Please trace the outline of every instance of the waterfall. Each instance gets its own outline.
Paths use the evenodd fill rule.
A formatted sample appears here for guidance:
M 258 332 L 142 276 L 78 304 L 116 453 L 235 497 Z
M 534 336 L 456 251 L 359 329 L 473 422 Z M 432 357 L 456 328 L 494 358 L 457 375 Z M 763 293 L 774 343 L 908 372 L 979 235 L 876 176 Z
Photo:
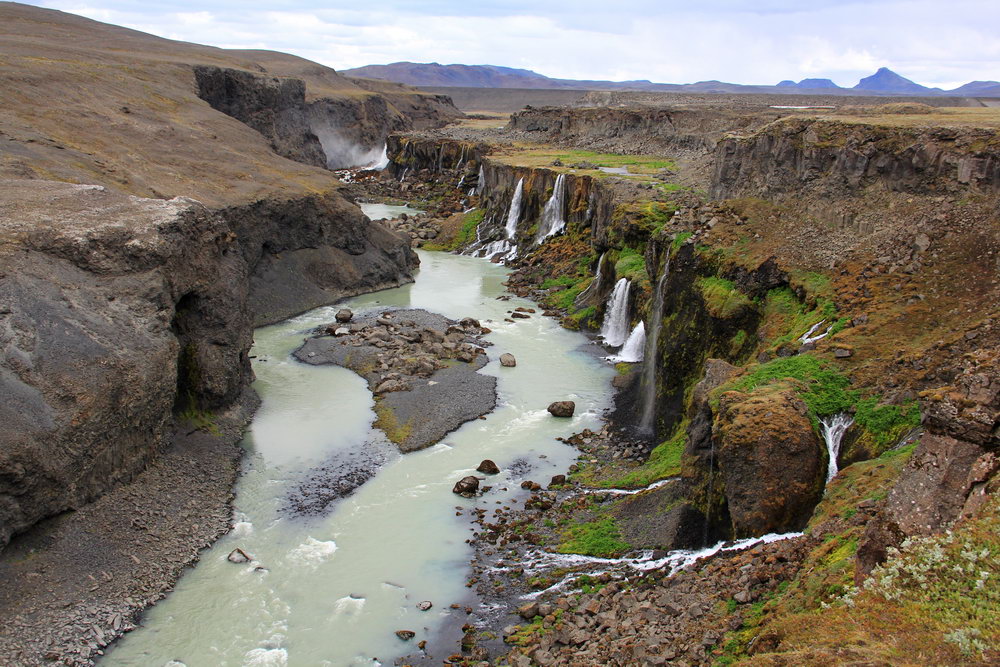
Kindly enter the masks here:
M 388 166 L 390 161 L 387 154 L 387 144 L 383 144 L 383 147 L 379 156 L 367 166 L 364 168 L 375 170 L 383 170 Z
M 641 399 L 640 408 L 639 431 L 644 434 L 654 435 L 657 361 L 658 342 L 662 325 L 662 319 L 665 295 L 664 288 L 669 272 L 669 255 L 654 289 L 653 300 L 650 316 L 650 331 L 646 341 L 646 349 L 644 353 L 644 363 L 640 385 Z
M 405 180 L 406 176 L 409 171 L 409 167 L 405 167 L 399 180 L 400 184 L 401 183 Z
M 559 174 L 556 179 L 553 192 L 543 209 L 536 238 L 536 243 L 540 243 L 549 237 L 557 234 L 563 230 L 566 224 L 563 214 L 565 203 L 565 174 Z
M 853 417 L 843 412 L 820 420 L 823 438 L 827 447 L 829 461 L 826 479 L 827 486 L 838 472 L 838 458 L 840 451 L 842 438 L 847 429 L 853 424 Z
M 456 170 L 460 169 L 465 160 L 467 147 L 463 143 L 459 162 L 455 168 Z
M 478 171 L 476 187 L 473 190 L 471 194 L 475 194 L 482 195 L 485 188 L 485 174 L 483 165 L 481 164 Z
M 646 338 L 644 324 L 641 320 L 633 329 L 621 350 L 617 355 L 609 356 L 608 360 L 615 362 L 623 362 L 634 363 L 642 361 L 643 357 Z
M 578 308 L 582 307 L 600 288 L 602 273 L 602 268 L 606 251 L 599 258 L 594 279 L 574 300 L 574 305 Z
M 466 177 L 466 173 L 463 173 L 457 185 L 456 184 L 456 189 L 461 189 L 464 183 Z
M 520 178 L 515 188 L 507 218 L 506 227 L 507 239 L 514 239 L 517 231 L 517 226 L 521 212 L 521 205 L 523 194 L 523 178 Z
M 781 534 L 771 533 L 758 537 L 722 542 L 696 550 L 673 550 L 661 556 L 662 552 L 647 550 L 634 555 L 621 558 L 607 558 L 570 554 L 558 554 L 546 552 L 528 552 L 519 563 L 527 575 L 535 575 L 541 572 L 551 572 L 557 569 L 573 570 L 557 583 L 544 590 L 536 591 L 523 595 L 521 599 L 532 600 L 548 593 L 569 589 L 583 572 L 592 576 L 613 572 L 628 574 L 638 572 L 663 571 L 668 577 L 694 565 L 700 560 L 722 552 L 731 552 L 744 550 L 760 544 L 768 544 L 779 541 L 801 537 L 804 533 L 795 532 Z
M 628 302 L 631 284 L 627 278 L 621 278 L 616 284 L 609 298 L 602 328 L 600 334 L 606 345 L 613 347 L 621 346 L 626 341 L 629 321 L 629 306 Z
M 827 320 L 824 319 L 812 326 L 799 340 L 803 344 L 810 344 L 823 338 L 829 334 L 833 327 L 833 325 L 827 328 L 825 332 L 816 336 L 811 335 Z

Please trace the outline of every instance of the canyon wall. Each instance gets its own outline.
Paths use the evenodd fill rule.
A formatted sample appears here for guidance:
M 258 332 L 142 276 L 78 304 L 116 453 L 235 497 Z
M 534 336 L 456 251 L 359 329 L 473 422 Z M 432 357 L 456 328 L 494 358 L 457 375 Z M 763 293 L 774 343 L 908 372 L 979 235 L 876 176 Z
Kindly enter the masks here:
M 79 506 L 135 475 L 167 444 L 175 415 L 204 415 L 252 406 L 249 353 L 253 328 L 347 296 L 408 282 L 417 259 L 405 242 L 380 226 L 368 224 L 358 210 L 333 193 L 211 210 L 190 199 L 155 200 L 118 195 L 104 188 L 35 180 L 0 182 L 3 204 L 3 270 L 0 280 L 0 387 L 9 400 L 0 405 L 4 428 L 0 442 L 0 542 L 48 516 Z

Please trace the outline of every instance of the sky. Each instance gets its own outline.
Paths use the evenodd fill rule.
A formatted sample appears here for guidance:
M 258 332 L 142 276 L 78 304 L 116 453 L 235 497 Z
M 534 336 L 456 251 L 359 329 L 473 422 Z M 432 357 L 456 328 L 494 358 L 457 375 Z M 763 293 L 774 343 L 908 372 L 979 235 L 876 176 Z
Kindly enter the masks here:
M 1000 1 L 996 0 L 658 0 L 553 0 L 460 0 L 368 0 L 313 2 L 306 0 L 274 0 L 265 3 L 230 0 L 42 0 L 29 3 L 66 11 L 165 37 L 229 48 L 256 48 L 286 51 L 338 69 L 401 61 L 499 65 L 527 69 L 556 78 L 616 80 L 646 79 L 666 83 L 687 83 L 713 79 L 742 84 L 774 84 L 783 79 L 828 78 L 848 88 L 883 65 L 923 85 L 952 88 L 972 80 L 1000 80 Z

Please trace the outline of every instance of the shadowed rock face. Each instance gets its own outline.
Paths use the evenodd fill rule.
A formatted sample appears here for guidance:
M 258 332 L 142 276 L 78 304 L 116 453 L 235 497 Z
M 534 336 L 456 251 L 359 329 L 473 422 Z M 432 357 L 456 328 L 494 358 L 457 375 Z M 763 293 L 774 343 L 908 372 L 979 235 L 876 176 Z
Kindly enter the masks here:
M 157 200 L 117 195 L 101 187 L 37 181 L 0 181 L 0 235 L 6 241 L 0 248 L 0 350 L 0 424 L 0 543 L 43 518 L 90 501 L 115 484 L 130 479 L 165 446 L 175 410 L 223 410 L 239 402 L 253 377 L 247 357 L 255 321 L 273 321 L 350 294 L 405 282 L 417 261 L 404 240 L 365 220 L 358 210 L 335 195 L 266 202 L 214 212 L 190 199 Z

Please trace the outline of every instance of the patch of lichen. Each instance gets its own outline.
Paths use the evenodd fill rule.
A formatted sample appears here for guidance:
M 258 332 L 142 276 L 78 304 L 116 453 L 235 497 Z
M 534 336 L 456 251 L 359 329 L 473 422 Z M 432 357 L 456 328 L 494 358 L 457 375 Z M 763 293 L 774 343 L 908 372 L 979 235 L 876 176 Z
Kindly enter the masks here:
M 382 401 L 376 401 L 374 408 L 377 417 L 373 425 L 384 432 L 387 438 L 392 442 L 398 445 L 406 441 L 409 437 L 412 431 L 412 425 L 408 422 L 404 424 L 400 424 L 397 416 L 392 408 L 388 406 Z

